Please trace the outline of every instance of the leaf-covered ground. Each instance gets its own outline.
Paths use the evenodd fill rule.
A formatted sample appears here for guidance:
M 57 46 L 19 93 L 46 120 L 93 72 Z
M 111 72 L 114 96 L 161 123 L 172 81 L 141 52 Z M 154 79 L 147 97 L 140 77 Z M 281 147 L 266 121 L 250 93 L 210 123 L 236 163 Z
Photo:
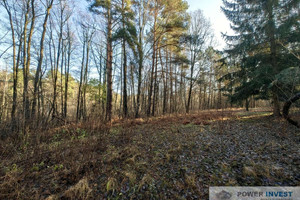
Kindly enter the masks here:
M 229 111 L 223 112 L 211 111 L 190 115 L 170 116 L 148 119 L 142 119 L 122 121 L 115 121 L 111 127 L 106 127 L 96 122 L 91 122 L 78 125 L 70 125 L 43 131 L 37 131 L 25 137 L 15 136 L 1 141 L 0 146 L 0 199 L 149 199 L 208 199 L 208 186 L 300 186 L 300 131 L 280 119 L 271 117 L 269 112 L 253 112 Z

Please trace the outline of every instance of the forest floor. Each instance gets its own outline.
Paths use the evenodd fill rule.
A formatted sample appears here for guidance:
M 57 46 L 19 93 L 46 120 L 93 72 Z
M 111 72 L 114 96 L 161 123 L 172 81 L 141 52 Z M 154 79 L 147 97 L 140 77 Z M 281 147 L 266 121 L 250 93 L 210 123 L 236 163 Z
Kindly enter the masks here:
M 160 117 L 144 119 L 114 121 L 110 128 L 95 122 L 84 123 L 77 125 L 67 125 L 42 131 L 37 130 L 25 137 L 11 137 L 0 141 L 0 199 L 150 199 L 208 199 L 208 192 L 209 186 L 300 186 L 300 131 L 283 120 L 272 117 L 270 112 L 264 111 L 256 111 L 245 112 L 241 110 L 231 111 L 205 111 L 196 114 Z

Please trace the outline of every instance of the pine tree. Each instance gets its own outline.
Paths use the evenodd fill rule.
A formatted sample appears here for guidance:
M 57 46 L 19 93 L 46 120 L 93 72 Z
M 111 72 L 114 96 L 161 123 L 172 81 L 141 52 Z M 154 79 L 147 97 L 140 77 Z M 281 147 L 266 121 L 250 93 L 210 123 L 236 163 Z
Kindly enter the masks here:
M 173 49 L 175 49 L 176 53 L 180 52 L 180 40 L 187 28 L 188 17 L 187 13 L 188 5 L 185 1 L 179 0 L 152 0 L 150 4 L 150 12 L 152 15 L 152 20 L 153 24 L 151 28 L 151 41 L 153 41 L 152 48 L 152 63 L 150 75 L 150 83 L 148 97 L 147 116 L 154 116 L 156 111 L 156 106 L 157 102 L 159 84 L 157 80 L 158 78 L 158 56 L 161 52 L 161 49 L 167 47 Z
M 111 121 L 112 115 L 112 66 L 113 60 L 112 62 L 113 56 L 112 40 L 113 20 L 113 14 L 114 14 L 113 10 L 113 6 L 111 0 L 94 0 L 90 7 L 90 10 L 95 13 L 99 14 L 103 14 L 106 20 L 106 71 L 107 75 L 106 82 L 107 88 L 106 95 L 106 118 L 105 116 L 106 121 Z
M 239 62 L 240 72 L 236 72 L 242 80 L 240 86 L 236 88 L 233 99 L 238 100 L 246 99 L 252 95 L 259 94 L 257 97 L 267 99 L 272 98 L 273 104 L 273 113 L 275 117 L 280 115 L 279 93 L 280 87 L 276 83 L 276 76 L 283 70 L 295 65 L 295 59 L 290 59 L 278 41 L 284 41 L 290 45 L 293 43 L 299 43 L 299 33 L 296 37 L 296 32 L 299 32 L 299 24 L 296 19 L 299 19 L 299 0 L 282 1 L 276 0 L 235 0 L 231 1 L 223 0 L 224 6 L 222 9 L 227 18 L 231 21 L 231 28 L 235 31 L 236 35 L 230 36 L 225 34 L 224 36 L 230 47 L 225 51 L 235 62 Z
M 128 113 L 127 96 L 127 51 L 126 49 L 127 45 L 129 46 L 135 55 L 136 58 L 136 55 L 137 33 L 134 22 L 134 14 L 132 9 L 131 8 L 131 0 L 122 0 L 121 7 L 117 6 L 117 10 L 120 14 L 121 22 L 121 24 L 116 32 L 113 36 L 112 40 L 120 40 L 122 41 L 123 63 L 123 111 L 124 117 L 127 117 Z

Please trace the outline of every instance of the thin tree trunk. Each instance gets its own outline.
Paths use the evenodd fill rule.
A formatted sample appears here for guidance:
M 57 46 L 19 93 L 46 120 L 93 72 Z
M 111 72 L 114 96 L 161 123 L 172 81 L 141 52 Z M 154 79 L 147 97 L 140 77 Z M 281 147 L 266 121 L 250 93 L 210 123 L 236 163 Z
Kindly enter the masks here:
M 3 4 L 6 11 L 9 17 L 9 21 L 12 35 L 11 34 L 12 39 L 13 53 L 13 90 L 13 102 L 11 114 L 12 126 L 12 130 L 16 129 L 15 128 L 15 115 L 17 104 L 17 75 L 18 71 L 16 61 L 16 46 L 15 35 L 15 31 L 13 23 L 12 15 L 7 3 L 7 0 L 3 0 Z M 19 50 L 20 52 L 20 47 Z M 21 41 L 20 42 L 21 44 Z
M 77 100 L 77 104 L 76 119 L 78 121 L 80 120 L 82 115 L 81 108 L 82 107 L 81 102 L 82 91 L 83 79 L 84 68 L 85 54 L 85 47 L 86 43 L 85 38 L 83 42 L 82 55 L 82 60 L 81 65 L 80 78 L 78 90 Z
M 138 83 L 137 100 L 137 104 L 136 108 L 135 117 L 138 118 L 139 116 L 140 102 L 141 90 L 142 78 L 143 60 L 144 55 L 143 48 L 143 32 L 144 22 L 142 25 L 141 17 L 139 17 L 139 33 L 138 50 L 139 59 L 138 62 L 139 66 L 138 67 Z M 139 16 L 141 16 L 141 5 L 139 8 Z M 143 14 L 143 21 L 144 19 L 144 12 Z
M 39 82 L 41 74 L 42 62 L 43 62 L 44 50 L 44 43 L 47 27 L 47 23 L 53 3 L 54 0 L 51 0 L 51 1 L 47 8 L 46 14 L 44 19 L 43 28 L 42 34 L 40 42 L 40 48 L 38 64 L 35 76 L 34 85 L 34 89 L 32 107 L 32 111 L 31 115 L 34 120 L 36 113 L 36 109 L 37 95 L 39 86 Z
M 173 71 L 171 61 L 170 63 L 170 101 L 169 99 L 170 105 L 169 104 L 170 108 L 170 113 L 173 113 L 174 111 L 173 102 L 174 104 L 173 89 Z M 171 55 L 170 56 L 171 58 Z
M 125 118 L 126 118 L 128 114 L 127 97 L 127 61 L 126 48 L 125 39 L 123 39 L 123 45 L 122 43 L 123 51 L 123 60 L 124 58 L 123 63 L 123 114 Z
M 163 116 L 166 112 L 167 96 L 167 79 L 164 78 L 167 77 L 167 74 L 164 72 L 162 59 L 161 48 L 159 51 L 160 60 L 162 68 L 162 72 L 163 88 L 163 92 L 162 97 L 163 95 L 163 101 L 162 106 L 163 104 L 162 110 Z M 167 52 L 166 53 L 166 72 L 167 70 L 168 57 Z
M 174 70 L 175 71 L 174 80 L 175 84 L 173 85 L 175 86 L 174 91 L 174 95 L 173 106 L 174 112 L 178 113 L 177 112 L 177 107 L 178 109 L 177 101 L 178 103 L 178 97 L 177 92 L 178 94 L 177 87 L 178 82 L 177 79 L 177 66 L 175 63 Z
M 194 67 L 196 60 L 196 53 L 191 51 L 191 69 L 190 74 L 191 72 L 190 77 L 190 83 L 189 87 L 188 100 L 186 108 L 186 113 L 189 113 L 191 101 L 192 89 L 193 85 L 193 81 Z
M 86 100 L 86 92 L 88 81 L 88 73 L 89 59 L 90 47 L 92 35 L 91 34 L 89 40 L 88 38 L 88 34 L 87 37 L 88 41 L 87 42 L 86 57 L 86 61 L 84 75 L 84 79 L 83 96 L 83 105 L 82 103 L 83 109 L 83 119 L 85 120 L 87 119 L 87 115 Z
M 57 84 L 58 74 L 59 62 L 62 49 L 61 47 L 63 32 L 63 10 L 61 10 L 60 17 L 60 26 L 58 44 L 56 60 L 54 66 L 54 72 L 53 76 L 54 80 L 53 85 L 53 94 L 52 111 L 52 119 L 54 119 L 57 113 Z
M 156 52 L 156 28 L 157 12 L 157 8 L 153 8 L 155 9 L 154 14 L 154 19 L 153 34 L 153 38 L 152 55 L 152 63 L 150 79 L 150 84 L 148 98 L 147 116 L 150 116 L 151 112 L 152 95 L 153 89 L 153 84 L 154 74 L 155 66 L 156 60 L 155 62 Z
M 133 70 L 134 66 L 132 64 L 130 67 L 131 80 L 132 90 L 132 94 L 131 94 L 133 102 L 133 107 L 135 111 L 136 109 L 135 93 L 134 80 L 134 68 Z
M 67 116 L 67 112 L 68 110 L 67 111 L 68 104 L 67 106 L 68 100 L 68 89 L 69 73 L 70 67 L 71 51 L 71 39 L 69 27 L 69 23 L 67 26 L 68 32 L 68 45 L 67 58 L 67 62 L 65 64 L 65 90 L 64 107 L 64 118 L 68 117 Z
M 5 121 L 6 119 L 6 115 L 7 111 L 6 106 L 7 108 L 7 97 L 6 97 L 8 81 L 8 70 L 6 65 L 5 76 L 4 85 L 2 99 L 2 103 L 1 110 L 2 110 L 0 114 L 0 121 Z
M 152 112 L 152 116 L 156 115 L 155 114 L 156 106 L 157 101 L 155 100 L 157 100 L 158 90 L 157 75 L 158 77 L 157 62 L 157 50 L 154 52 L 156 52 L 155 57 L 155 66 L 154 81 L 154 86 L 153 91 L 154 89 L 153 99 Z
M 24 122 L 23 127 L 24 134 L 26 134 L 27 128 L 29 124 L 28 124 L 30 117 L 30 111 L 28 87 L 29 77 L 29 71 L 31 55 L 30 52 L 31 47 L 31 43 L 35 22 L 35 17 L 34 0 L 31 0 L 31 10 L 32 16 L 28 39 L 26 38 L 27 36 L 27 26 L 29 22 L 28 15 L 29 15 L 30 5 L 30 1 L 28 0 L 26 4 L 27 10 L 25 15 L 24 32 L 23 36 L 24 38 L 23 57 L 24 55 L 23 61 L 24 59 L 23 76 L 23 84 L 24 82 L 23 89 L 23 118 Z
M 107 74 L 107 94 L 106 113 L 106 121 L 110 122 L 112 118 L 112 56 L 113 52 L 112 47 L 112 22 L 111 9 L 111 5 L 108 5 L 107 14 L 107 56 L 106 66 Z
M 201 109 L 202 104 L 201 106 L 202 102 L 202 88 L 200 84 L 199 87 L 199 97 L 198 102 L 199 100 L 198 104 L 199 102 L 198 106 L 198 110 L 202 110 Z

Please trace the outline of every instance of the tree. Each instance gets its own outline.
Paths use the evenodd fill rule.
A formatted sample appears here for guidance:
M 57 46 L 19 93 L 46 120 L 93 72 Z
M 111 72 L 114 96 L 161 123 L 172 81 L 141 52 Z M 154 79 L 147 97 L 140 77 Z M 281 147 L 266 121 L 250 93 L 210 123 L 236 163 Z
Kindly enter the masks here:
M 140 0 L 137 4 L 137 8 L 138 16 L 137 14 L 138 20 L 138 30 L 137 28 L 138 34 L 137 48 L 138 56 L 138 78 L 137 97 L 137 104 L 135 113 L 135 117 L 138 118 L 139 116 L 140 103 L 141 93 L 142 77 L 142 73 L 144 61 L 144 42 L 144 32 L 146 23 L 148 18 L 147 18 L 146 14 L 149 4 L 150 1 L 142 0 Z
M 92 39 L 95 32 L 94 23 L 87 15 L 83 16 L 81 16 L 87 19 L 86 23 L 80 23 L 82 34 L 81 40 L 83 44 L 82 47 L 82 59 L 80 73 L 80 77 L 78 91 L 77 105 L 76 120 L 80 120 L 82 117 L 85 121 L 87 116 L 86 99 L 86 93 L 88 81 L 88 74 L 89 68 L 90 52 Z
M 59 113 L 58 114 L 57 104 L 59 91 L 58 90 L 58 81 L 59 67 L 61 70 L 60 74 L 62 74 L 64 61 L 64 54 L 65 52 L 63 43 L 64 37 L 63 39 L 64 33 L 64 28 L 67 22 L 71 16 L 71 12 L 69 12 L 68 7 L 68 3 L 65 1 L 60 0 L 58 5 L 54 13 L 53 17 L 50 16 L 50 25 L 49 30 L 50 28 L 49 44 L 51 72 L 53 92 L 52 102 L 51 105 L 51 109 L 49 112 L 48 116 L 52 115 L 52 119 L 54 119 L 58 117 Z M 54 30 L 56 30 L 56 35 L 54 31 Z M 56 39 L 57 41 L 57 46 L 56 43 Z M 62 76 L 60 78 L 62 79 Z
M 237 0 L 231 1 L 223 0 L 224 6 L 222 10 L 232 24 L 231 28 L 237 33 L 233 36 L 223 35 L 231 47 L 225 51 L 232 58 L 241 63 L 241 67 L 245 71 L 247 75 L 241 85 L 236 89 L 234 94 L 237 100 L 245 99 L 254 94 L 258 94 L 260 98 L 267 99 L 272 97 L 273 105 L 273 112 L 274 116 L 280 116 L 279 92 L 279 88 L 276 84 L 276 75 L 281 71 L 295 64 L 295 59 L 293 59 L 285 53 L 280 45 L 276 41 L 276 39 L 283 40 L 291 44 L 297 41 L 299 42 L 299 37 L 294 34 L 300 31 L 296 28 L 298 23 L 296 19 L 299 14 L 299 1 L 295 0 L 289 1 L 268 0 L 258 1 L 249 1 L 251 0 L 241 1 Z M 292 34 L 295 38 L 291 38 Z
M 113 26 L 112 28 L 113 20 L 113 15 L 114 13 L 112 11 L 113 5 L 111 1 L 112 0 L 95 0 L 90 6 L 90 10 L 97 14 L 104 14 L 106 22 L 106 52 L 106 67 L 107 79 L 106 77 L 107 86 L 106 95 L 107 93 L 106 102 L 106 121 L 111 121 L 112 115 L 112 63 L 113 56 L 112 41 L 112 32 Z
M 71 55 L 74 49 L 72 46 L 73 46 L 74 40 L 74 35 L 71 29 L 69 21 L 67 21 L 67 39 L 66 37 L 67 42 L 66 49 L 67 49 L 65 65 L 65 85 L 64 92 L 65 90 L 64 101 L 64 108 L 63 117 L 66 118 L 67 118 L 68 104 L 68 93 L 69 85 L 70 69 Z
M 224 11 L 234 21 L 233 27 L 238 33 L 234 37 L 226 36 L 227 41 L 233 45 L 224 54 L 224 64 L 219 69 L 219 54 L 211 45 L 212 34 L 208 20 L 198 11 L 187 13 L 188 5 L 184 0 L 87 0 L 86 6 L 77 4 L 72 0 L 1 0 L 0 9 L 7 17 L 0 21 L 3 31 L 0 35 L 1 49 L 0 59 L 4 59 L 7 64 L 7 69 L 1 81 L 4 85 L 1 95 L 1 120 L 10 121 L 7 113 L 11 112 L 12 127 L 18 127 L 18 122 L 23 125 L 22 129 L 26 131 L 36 127 L 35 123 L 41 126 L 49 122 L 53 124 L 75 120 L 80 121 L 92 117 L 105 117 L 108 123 L 116 113 L 121 117 L 136 116 L 153 116 L 161 114 L 190 112 L 196 108 L 201 109 L 219 108 L 225 104 L 221 89 L 223 85 L 228 87 L 230 99 L 239 102 L 247 101 L 253 96 L 268 99 L 275 93 L 279 101 L 285 100 L 299 91 L 298 71 L 299 61 L 299 29 L 296 22 L 298 12 L 295 0 L 287 2 L 279 1 L 225 1 Z M 86 13 L 85 7 L 90 7 L 90 13 Z M 224 82 L 216 82 L 217 79 Z
M 119 11 L 121 16 L 121 25 L 113 36 L 112 40 L 119 40 L 119 38 L 122 42 L 123 62 L 123 111 L 124 117 L 127 117 L 128 113 L 127 96 L 127 54 L 126 45 L 128 45 L 135 55 L 137 55 L 136 51 L 137 37 L 137 33 L 134 22 L 133 23 L 134 18 L 134 14 L 131 8 L 131 4 L 130 0 L 122 0 L 121 7 L 117 7 L 117 11 Z
M 14 22 L 13 15 L 12 11 L 13 12 L 16 12 L 16 10 L 13 10 L 11 5 L 8 4 L 7 0 L 3 0 L 1 4 L 5 9 L 8 15 L 11 32 L 12 41 L 13 53 L 12 57 L 13 63 L 13 102 L 11 114 L 11 119 L 12 123 L 15 123 L 16 117 L 15 115 L 17 107 L 17 93 L 18 75 L 18 71 L 20 58 L 21 48 L 21 44 L 22 42 L 20 37 L 19 40 L 19 47 L 17 61 L 16 58 L 16 52 L 17 46 Z M 15 128 L 15 124 L 12 124 L 12 128 L 14 129 Z
M 158 80 L 158 57 L 160 49 L 169 46 L 180 47 L 179 43 L 181 36 L 186 32 L 188 16 L 186 12 L 188 8 L 187 2 L 180 0 L 175 0 L 161 1 L 155 0 L 150 3 L 150 11 L 152 18 L 151 37 L 152 43 L 151 45 L 152 49 L 152 53 L 151 60 L 152 58 L 150 77 L 150 84 L 148 94 L 147 116 L 155 114 L 157 100 L 159 91 L 158 92 L 159 85 Z M 153 93 L 153 99 L 151 98 Z M 152 113 L 151 110 L 151 105 L 152 107 Z M 168 38 L 169 40 L 165 39 Z
M 190 105 L 191 104 L 192 90 L 193 87 L 196 79 L 194 76 L 194 72 L 195 66 L 203 56 L 204 50 L 204 48 L 206 48 L 210 42 L 212 38 L 212 31 L 210 23 L 204 16 L 201 10 L 198 10 L 191 13 L 191 20 L 189 24 L 189 29 L 188 34 L 186 39 L 187 45 L 187 49 L 190 59 L 190 75 L 189 79 L 190 83 L 189 86 L 188 98 L 186 108 L 186 112 L 189 113 Z
M 41 75 L 42 66 L 44 54 L 44 45 L 45 37 L 47 29 L 47 24 L 50 13 L 54 0 L 50 0 L 49 2 L 47 1 L 46 9 L 46 13 L 44 19 L 43 25 L 43 29 L 40 41 L 40 49 L 38 63 L 35 76 L 34 83 L 34 91 L 33 96 L 32 109 L 31 118 L 35 119 L 36 111 L 37 98 L 39 87 L 39 83 Z
M 35 0 L 26 0 L 24 5 L 26 10 L 24 22 L 23 39 L 24 39 L 23 46 L 23 121 L 24 119 L 23 128 L 24 134 L 25 134 L 28 128 L 30 116 L 30 103 L 28 87 L 29 81 L 29 71 L 31 59 L 31 45 L 35 24 L 36 15 L 35 10 Z M 27 35 L 27 31 L 28 27 L 27 27 L 30 21 L 31 21 L 28 37 Z M 29 15 L 30 12 L 30 17 Z

